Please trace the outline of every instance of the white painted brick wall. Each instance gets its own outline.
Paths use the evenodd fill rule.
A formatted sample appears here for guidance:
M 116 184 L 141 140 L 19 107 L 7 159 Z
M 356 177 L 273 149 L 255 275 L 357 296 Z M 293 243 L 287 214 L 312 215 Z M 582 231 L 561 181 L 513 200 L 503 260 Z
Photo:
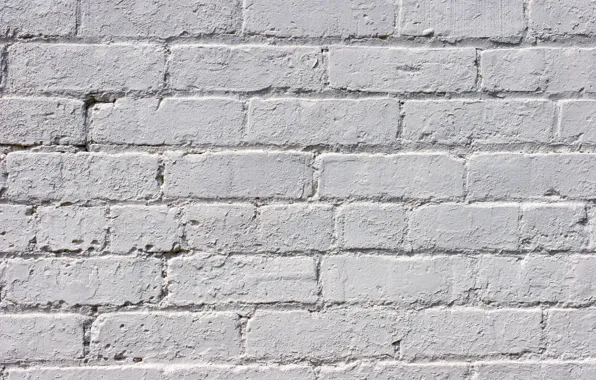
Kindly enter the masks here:
M 4 0 L 0 5 L 0 380 L 190 379 L 263 380 L 594 380 L 596 371 L 596 0 Z

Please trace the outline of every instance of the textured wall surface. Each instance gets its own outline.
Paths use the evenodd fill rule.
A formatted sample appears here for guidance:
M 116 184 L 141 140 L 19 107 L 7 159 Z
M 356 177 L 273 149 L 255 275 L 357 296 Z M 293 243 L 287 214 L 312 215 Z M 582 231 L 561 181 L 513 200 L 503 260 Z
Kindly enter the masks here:
M 596 0 L 112 0 L 0 0 L 0 379 L 5 380 L 192 380 L 595 380 L 596 372 Z

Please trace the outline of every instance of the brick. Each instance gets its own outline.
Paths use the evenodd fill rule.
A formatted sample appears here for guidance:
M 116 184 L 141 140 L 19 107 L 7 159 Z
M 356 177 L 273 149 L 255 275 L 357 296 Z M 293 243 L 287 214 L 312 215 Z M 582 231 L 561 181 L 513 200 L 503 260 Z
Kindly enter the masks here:
M 350 1 L 334 0 L 295 0 L 290 2 L 279 0 L 248 0 L 245 7 L 245 18 L 244 31 L 251 34 L 263 34 L 268 36 L 289 37 L 366 37 L 385 36 L 393 33 L 395 14 L 395 7 L 391 1 L 383 0 L 354 0 Z
M 519 206 L 512 204 L 498 204 L 489 203 L 473 205 L 448 204 L 424 206 L 417 209 L 411 214 L 409 237 L 414 249 L 430 250 L 435 249 L 460 250 L 505 250 L 512 251 L 517 249 L 519 236 L 518 225 Z
M 313 369 L 307 366 L 297 365 L 286 365 L 282 366 L 272 365 L 252 365 L 244 366 L 213 365 L 209 366 L 199 366 L 165 367 L 165 379 L 169 380 L 190 379 L 197 379 L 214 380 L 218 379 L 235 380 L 294 380 L 298 379 L 303 380 L 315 380 L 315 375 Z
M 8 50 L 10 73 L 7 83 L 12 92 L 33 92 L 54 93 L 71 92 L 79 94 L 102 92 L 155 91 L 161 87 L 165 68 L 164 52 L 160 46 L 151 44 L 121 44 L 99 45 L 67 44 L 20 44 L 11 45 Z
M 84 116 L 83 102 L 74 100 L 46 98 L 9 98 L 0 98 L 0 123 L 4 127 L 0 131 L 0 144 L 27 145 L 51 144 L 66 145 L 81 145 L 85 143 Z
M 402 138 L 407 141 L 453 145 L 481 144 L 538 143 L 549 143 L 552 139 L 555 111 L 554 103 L 540 100 L 430 100 L 405 101 L 404 110 L 405 115 L 403 125 Z
M 168 266 L 168 294 L 167 301 L 176 305 L 187 305 L 208 303 L 231 302 L 268 303 L 279 302 L 317 302 L 317 291 L 316 266 L 313 258 L 303 257 L 279 257 L 245 256 L 236 255 L 230 256 L 220 256 L 205 254 L 199 254 L 191 257 L 181 257 L 170 260 Z
M 523 248 L 531 250 L 544 250 L 548 251 L 569 250 L 580 250 L 588 247 L 589 239 L 589 233 L 587 225 L 587 214 L 584 204 L 556 204 L 552 205 L 544 204 L 526 204 L 522 206 L 522 218 L 520 222 L 521 243 Z
M 566 359 L 583 358 L 592 358 L 596 352 L 596 341 L 594 337 L 596 334 L 596 312 L 592 309 L 551 309 L 548 311 L 547 328 L 547 355 Z
M 53 379 L 68 380 L 127 380 L 131 379 L 148 380 L 158 380 L 163 379 L 161 367 L 137 366 L 115 366 L 111 367 L 103 366 L 94 367 L 52 368 L 54 367 L 46 368 L 11 369 L 8 373 L 7 380 L 49 380 Z
M 36 241 L 38 248 L 51 251 L 82 251 L 101 250 L 105 244 L 108 224 L 105 214 L 105 209 L 98 207 L 75 207 L 67 206 L 65 207 L 39 207 L 36 212 L 37 216 Z
M 17 315 L 3 314 L 0 318 L 0 357 L 0 362 L 7 363 L 26 361 L 55 360 L 68 359 L 73 360 L 83 356 L 83 327 L 84 317 L 73 314 L 21 314 Z
M 424 358 L 430 359 L 461 358 L 476 358 L 493 357 L 501 355 L 513 355 L 525 353 L 539 353 L 541 346 L 541 309 L 536 309 L 518 310 L 518 309 L 485 310 L 464 308 L 460 309 L 444 310 L 430 309 L 422 311 L 404 313 L 397 321 L 401 329 L 399 338 L 402 358 L 408 360 L 414 360 Z
M 562 35 L 573 36 L 582 36 L 593 35 L 596 30 L 596 9 L 592 1 L 588 0 L 567 0 L 563 2 L 552 0 L 534 0 L 531 5 L 530 24 L 531 34 L 543 38 L 555 38 Z
M 561 256 L 529 256 L 524 258 L 483 256 L 479 259 L 477 278 L 478 296 L 484 301 L 492 304 L 511 305 L 541 303 L 561 303 L 569 305 L 583 305 L 592 303 L 596 298 L 596 291 L 594 274 L 596 267 L 596 259 L 589 256 L 569 255 Z
M 100 315 L 92 327 L 91 336 L 91 351 L 95 354 L 112 359 L 129 358 L 142 358 L 147 361 L 175 363 L 185 360 L 194 360 L 209 361 L 217 359 L 228 359 L 239 356 L 242 352 L 242 343 L 239 331 L 237 316 L 231 313 L 156 312 L 152 313 L 140 312 L 105 314 Z
M 334 46 L 330 48 L 329 69 L 329 81 L 332 88 L 344 89 L 369 92 L 394 92 L 398 93 L 417 92 L 431 93 L 436 92 L 460 92 L 473 90 L 476 78 L 476 70 L 475 66 L 476 54 L 475 50 L 471 48 L 453 49 L 416 49 L 365 47 L 344 47 Z
M 484 3 L 473 0 L 458 0 L 446 2 L 439 0 L 403 0 L 401 11 L 402 18 L 400 31 L 403 36 L 431 36 L 452 41 L 469 38 L 486 38 L 502 42 L 518 42 L 522 38 L 525 24 L 524 19 L 524 0 L 501 0 Z
M 297 204 L 293 205 L 274 205 L 261 207 L 257 228 L 258 240 L 262 249 L 267 250 L 279 251 L 312 250 L 324 251 L 330 248 L 334 241 L 334 212 L 332 207 L 328 205 L 310 205 Z
M 156 301 L 161 291 L 161 260 L 144 258 L 142 259 L 107 257 L 88 259 L 50 259 L 24 260 L 16 259 L 8 261 L 5 273 L 6 284 L 4 300 L 18 305 L 44 305 L 50 303 L 64 303 L 68 305 L 121 305 L 125 303 L 138 303 L 142 301 Z
M 548 362 L 544 363 L 536 362 L 503 362 L 499 363 L 484 363 L 478 366 L 477 372 L 479 377 L 484 380 L 514 380 L 518 379 L 533 380 L 554 380 L 563 379 L 586 380 L 593 379 L 596 375 L 596 366 L 592 363 L 586 362 L 582 363 L 564 362 Z
M 77 0 L 54 0 L 50 2 L 35 0 L 4 0 L 0 12 L 0 37 L 6 37 L 63 36 L 74 35 L 76 24 L 76 14 Z
M 31 200 L 86 201 L 92 199 L 117 200 L 141 200 L 154 198 L 157 194 L 159 189 L 159 184 L 156 178 L 158 174 L 158 160 L 156 156 L 141 154 L 119 154 L 111 155 L 100 153 L 59 154 L 55 153 L 25 153 L 15 152 L 7 155 L 8 189 L 6 196 L 10 199 L 27 201 Z
M 17 252 L 26 250 L 31 242 L 35 240 L 35 234 L 33 224 L 32 211 L 31 207 L 14 205 L 0 205 L 0 252 Z
M 560 110 L 559 135 L 560 139 L 567 143 L 588 144 L 596 144 L 596 102 L 588 100 L 571 100 L 560 102 Z
M 191 146 L 208 144 L 223 145 L 238 145 L 242 139 L 245 118 L 242 102 L 226 98 L 166 98 L 162 100 L 155 98 L 136 99 L 128 98 L 120 98 L 114 103 L 98 103 L 91 110 L 89 121 L 90 135 L 93 142 L 103 144 L 167 145 L 180 145 Z
M 553 196 L 569 199 L 593 199 L 596 191 L 596 155 L 579 153 L 561 154 L 515 154 L 499 153 L 497 154 L 479 154 L 471 157 L 468 166 L 468 196 L 472 199 L 478 200 L 501 199 L 540 199 Z
M 407 153 L 390 155 L 346 154 L 327 154 L 321 155 L 321 169 L 319 181 L 319 193 L 322 198 L 344 198 L 348 197 L 359 198 L 391 198 L 428 199 L 432 198 L 445 199 L 463 196 L 463 162 L 442 154 L 429 154 Z
M 342 256 L 324 257 L 321 266 L 321 277 L 324 300 L 335 302 L 365 302 L 381 303 L 392 302 L 404 305 L 416 304 L 425 305 L 463 303 L 474 287 L 474 268 L 472 260 L 464 258 L 440 256 L 429 258 L 400 258 L 370 255 L 362 256 Z
M 206 251 L 235 250 L 241 250 L 254 247 L 258 244 L 256 237 L 256 216 L 257 210 L 255 206 L 251 204 L 193 204 L 185 208 L 185 234 L 189 247 Z
M 350 364 L 332 367 L 328 366 L 322 366 L 319 380 L 357 380 L 364 379 L 387 380 L 410 380 L 414 379 L 455 380 L 468 379 L 470 371 L 467 365 L 457 364 L 404 364 L 396 362 L 380 362 L 378 363 L 361 363 Z
M 596 49 L 575 48 L 540 48 L 485 50 L 481 56 L 482 78 L 482 88 L 489 91 L 544 91 L 548 93 L 554 93 L 570 91 L 577 92 L 596 92 L 596 69 L 592 64 L 596 58 Z
M 176 218 L 176 209 L 165 206 L 115 206 L 110 208 L 110 249 L 112 252 L 125 253 L 135 250 L 150 252 L 169 252 L 179 247 L 179 239 L 178 222 Z
M 164 194 L 168 197 L 208 198 L 212 199 L 249 197 L 254 198 L 280 198 L 297 199 L 304 198 L 310 195 L 312 190 L 312 170 L 309 166 L 312 155 L 300 153 L 249 151 L 229 152 L 207 153 L 200 155 L 189 155 L 181 157 L 173 156 L 166 162 Z
M 337 230 L 339 243 L 342 248 L 353 249 L 398 249 L 403 247 L 403 242 L 407 226 L 406 213 L 403 206 L 398 204 L 357 203 L 353 203 L 339 208 L 338 215 Z
M 304 146 L 321 144 L 338 145 L 387 145 L 396 142 L 400 116 L 399 111 L 399 101 L 392 99 L 375 99 L 342 100 L 271 99 L 254 99 L 250 101 L 249 116 L 249 124 L 247 130 L 247 141 L 253 143 L 283 145 L 297 145 Z
M 161 37 L 194 36 L 208 34 L 234 33 L 240 28 L 241 22 L 240 2 L 236 0 L 225 2 L 214 0 L 203 0 L 190 2 L 182 0 L 159 2 L 147 0 L 128 0 L 115 2 L 111 0 L 98 1 L 94 0 L 83 0 L 81 4 L 81 20 L 80 33 L 84 36 L 129 37 Z
M 395 334 L 394 317 L 387 310 L 375 309 L 366 310 L 358 309 L 348 310 L 330 310 L 322 312 L 294 311 L 267 311 L 259 312 L 248 322 L 247 333 L 247 354 L 253 358 L 280 360 L 290 359 L 323 360 L 371 357 L 385 357 L 394 355 L 393 338 Z
M 248 46 L 180 45 L 171 48 L 169 85 L 175 90 L 183 90 L 188 91 L 203 90 L 256 91 L 270 89 L 282 89 L 291 91 L 304 90 L 316 90 L 322 88 L 325 74 L 325 66 L 322 53 L 319 48 L 307 47 L 284 47 Z

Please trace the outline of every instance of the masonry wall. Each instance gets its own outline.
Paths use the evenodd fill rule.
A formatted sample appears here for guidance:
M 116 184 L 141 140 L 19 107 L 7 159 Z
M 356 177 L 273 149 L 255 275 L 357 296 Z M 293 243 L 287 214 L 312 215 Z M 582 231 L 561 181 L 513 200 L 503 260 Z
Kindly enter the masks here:
M 0 378 L 4 380 L 144 379 L 263 380 L 423 380 L 594 380 L 596 369 L 596 2 L 588 0 L 244 0 L 4 0 L 0 6 Z

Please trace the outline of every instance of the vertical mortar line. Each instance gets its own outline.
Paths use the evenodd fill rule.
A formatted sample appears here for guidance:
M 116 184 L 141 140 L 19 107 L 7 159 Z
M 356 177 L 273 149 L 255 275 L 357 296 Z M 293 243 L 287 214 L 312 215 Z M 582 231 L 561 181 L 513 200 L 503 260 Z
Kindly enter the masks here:
M 553 119 L 553 124 L 551 130 L 551 139 L 552 137 L 554 143 L 559 143 L 561 139 L 561 115 L 562 101 L 558 100 L 555 103 Z
M 474 153 L 468 153 L 464 155 L 463 160 L 464 160 L 463 165 L 463 177 L 462 184 L 463 188 L 462 199 L 461 201 L 464 203 L 469 203 L 469 199 L 468 195 L 469 189 L 469 162 L 473 154 Z
M 530 24 L 531 6 L 531 0 L 524 0 L 522 5 L 523 19 L 523 24 L 524 22 L 523 28 L 521 42 L 527 42 L 528 40 Z
M 9 75 L 8 68 L 8 48 L 12 45 L 8 44 L 3 46 L 2 50 L 0 52 L 0 93 L 3 94 L 6 92 L 7 83 L 8 75 Z
M 240 133 L 241 137 L 241 142 L 246 142 L 248 138 L 248 134 L 250 129 L 251 123 L 251 105 L 254 98 L 255 97 L 251 97 L 243 100 L 243 116 L 244 118 L 242 124 Z
M 481 48 L 477 48 L 475 49 L 476 55 L 475 62 L 476 72 L 476 76 L 474 86 L 474 91 L 477 92 L 481 93 L 482 91 L 482 54 L 483 50 Z
M 320 170 L 321 161 L 319 152 L 314 152 L 309 166 L 311 170 L 311 190 L 310 196 L 305 197 L 308 199 L 314 199 L 319 200 L 319 192 Z
M 75 32 L 74 37 L 78 37 L 79 33 L 80 26 L 81 20 L 81 4 L 82 0 L 76 0 L 75 9 Z
M 169 42 L 164 42 L 163 46 L 164 52 L 164 66 L 162 82 L 161 90 L 160 92 L 162 96 L 170 91 L 169 85 L 170 71 L 171 48 Z
M 241 6 L 240 14 L 241 18 L 241 23 L 240 36 L 243 37 L 244 37 L 245 33 L 246 23 L 246 10 L 248 6 L 247 3 L 248 0 L 243 0 L 240 6 Z
M 547 324 L 548 316 L 548 306 L 542 306 L 541 309 L 541 321 L 540 325 L 541 329 L 540 342 L 540 346 L 541 354 L 544 356 L 548 354 L 548 328 Z
M 403 13 L 403 8 L 404 8 L 403 4 L 403 0 L 398 0 L 394 3 L 397 8 L 396 17 L 394 21 L 394 32 L 396 33 L 397 37 L 401 37 L 401 28 Z

